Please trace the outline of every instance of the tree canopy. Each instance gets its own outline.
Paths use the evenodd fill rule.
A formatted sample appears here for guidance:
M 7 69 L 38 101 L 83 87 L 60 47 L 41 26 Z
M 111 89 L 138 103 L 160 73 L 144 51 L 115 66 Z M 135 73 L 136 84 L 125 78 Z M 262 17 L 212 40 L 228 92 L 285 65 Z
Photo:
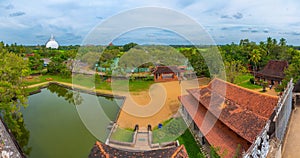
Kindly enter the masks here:
M 29 132 L 25 129 L 24 122 L 22 115 L 20 111 L 21 107 L 27 107 L 27 100 L 26 93 L 24 88 L 25 86 L 23 80 L 23 78 L 29 74 L 28 61 L 23 59 L 20 55 L 10 52 L 4 47 L 3 43 L 0 43 L 0 108 L 1 116 L 4 121 L 12 132 L 18 141 L 20 145 L 24 147 L 24 151 L 26 152 L 30 149 L 25 147 L 28 142 Z

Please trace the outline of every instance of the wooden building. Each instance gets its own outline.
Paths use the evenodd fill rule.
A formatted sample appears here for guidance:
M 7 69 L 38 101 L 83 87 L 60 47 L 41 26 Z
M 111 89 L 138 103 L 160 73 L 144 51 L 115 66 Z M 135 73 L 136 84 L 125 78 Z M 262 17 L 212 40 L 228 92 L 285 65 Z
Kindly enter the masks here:
M 170 81 L 174 81 L 178 80 L 178 79 L 180 75 L 180 70 L 175 66 L 157 66 L 152 73 L 154 76 L 154 81 L 157 82 Z
M 270 122 L 270 118 L 273 113 L 278 101 L 278 96 L 271 96 L 243 88 L 219 79 L 213 79 L 208 85 L 201 88 L 187 90 L 189 94 L 178 97 L 181 103 L 181 113 L 185 121 L 189 126 L 196 139 L 202 144 L 207 144 L 220 148 L 219 154 L 224 152 L 228 153 L 223 157 L 230 158 L 235 156 L 240 157 L 247 157 L 256 155 L 259 151 L 263 158 L 268 153 L 269 147 L 269 137 L 267 133 L 269 129 Z M 260 149 L 256 149 L 258 145 Z
M 284 79 L 285 75 L 284 72 L 288 67 L 288 62 L 284 60 L 270 60 L 267 64 L 262 70 L 257 72 L 253 72 L 255 76 L 255 78 L 257 82 L 261 80 L 266 81 L 267 81 L 269 85 L 277 85 L 282 83 L 280 82 Z

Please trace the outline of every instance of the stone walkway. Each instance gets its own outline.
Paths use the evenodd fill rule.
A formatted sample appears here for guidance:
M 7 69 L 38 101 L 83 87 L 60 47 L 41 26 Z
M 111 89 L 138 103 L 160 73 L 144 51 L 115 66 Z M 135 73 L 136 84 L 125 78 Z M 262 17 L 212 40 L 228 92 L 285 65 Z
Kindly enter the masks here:
M 283 147 L 282 157 L 285 158 L 296 158 L 300 157 L 300 105 L 297 105 L 296 109 L 292 112 L 290 123 L 286 137 Z
M 141 128 L 137 134 L 135 148 L 134 146 L 135 150 L 151 150 L 150 146 L 149 145 L 149 134 L 147 130 L 148 129 L 145 129 Z
M 0 142 L 1 140 L 0 147 L 0 157 L 7 158 L 20 158 L 22 157 L 19 151 L 13 141 L 10 135 L 6 129 L 4 125 L 0 119 Z

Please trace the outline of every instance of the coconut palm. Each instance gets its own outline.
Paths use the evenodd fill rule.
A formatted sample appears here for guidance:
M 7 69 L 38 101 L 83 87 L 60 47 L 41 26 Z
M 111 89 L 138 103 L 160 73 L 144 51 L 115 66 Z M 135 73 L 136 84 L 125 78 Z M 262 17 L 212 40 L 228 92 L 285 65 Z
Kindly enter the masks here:
M 250 57 L 249 61 L 254 63 L 254 68 L 251 70 L 253 70 L 253 74 L 255 78 L 256 65 L 261 59 L 261 57 L 262 55 L 260 50 L 259 49 L 255 49 L 250 53 Z

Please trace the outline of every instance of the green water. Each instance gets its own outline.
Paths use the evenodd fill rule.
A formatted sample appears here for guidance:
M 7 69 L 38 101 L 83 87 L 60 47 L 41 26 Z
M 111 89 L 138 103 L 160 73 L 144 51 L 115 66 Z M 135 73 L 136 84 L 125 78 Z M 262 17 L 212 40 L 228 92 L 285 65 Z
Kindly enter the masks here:
M 115 120 L 120 108 L 119 106 L 123 100 L 102 97 L 98 97 L 89 94 L 79 93 L 80 101 L 79 105 L 74 105 L 74 102 L 70 101 L 70 90 L 66 90 L 61 87 L 53 87 L 50 89 L 42 89 L 42 92 L 28 97 L 28 103 L 29 105 L 26 109 L 22 109 L 26 126 L 26 128 L 30 131 L 29 144 L 32 149 L 29 156 L 31 158 L 83 158 L 87 157 L 96 140 L 105 141 L 109 131 L 107 128 L 111 120 Z M 54 91 L 58 89 L 59 93 Z

